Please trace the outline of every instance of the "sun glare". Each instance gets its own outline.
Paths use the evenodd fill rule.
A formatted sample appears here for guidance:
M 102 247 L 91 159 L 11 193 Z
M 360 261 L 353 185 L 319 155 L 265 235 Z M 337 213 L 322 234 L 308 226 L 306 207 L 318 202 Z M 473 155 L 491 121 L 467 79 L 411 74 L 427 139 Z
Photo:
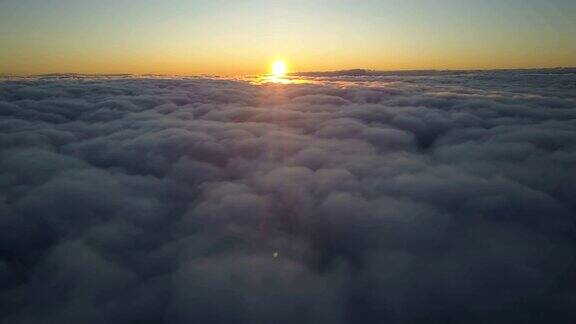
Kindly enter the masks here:
M 272 66 L 272 74 L 276 77 L 281 77 L 285 75 L 287 71 L 287 67 L 284 61 L 282 60 L 278 60 L 274 62 Z

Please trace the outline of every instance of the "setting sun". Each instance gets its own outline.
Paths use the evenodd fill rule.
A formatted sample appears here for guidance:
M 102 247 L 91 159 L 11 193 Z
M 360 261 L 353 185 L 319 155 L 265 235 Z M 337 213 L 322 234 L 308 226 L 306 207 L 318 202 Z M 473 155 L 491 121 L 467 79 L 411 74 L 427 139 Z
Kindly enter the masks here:
M 287 67 L 284 61 L 282 60 L 278 60 L 274 62 L 272 66 L 272 74 L 277 77 L 280 77 L 285 75 L 287 71 Z

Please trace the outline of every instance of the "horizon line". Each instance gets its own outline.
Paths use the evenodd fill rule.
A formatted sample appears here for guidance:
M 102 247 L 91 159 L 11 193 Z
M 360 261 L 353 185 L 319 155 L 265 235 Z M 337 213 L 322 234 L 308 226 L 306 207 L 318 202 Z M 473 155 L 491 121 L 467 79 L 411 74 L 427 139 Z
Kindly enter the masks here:
M 559 66 L 557 67 L 532 67 L 510 68 L 486 68 L 464 69 L 437 69 L 433 68 L 421 69 L 395 69 L 385 70 L 361 68 L 356 68 L 333 70 L 297 71 L 286 73 L 286 76 L 303 76 L 315 74 L 327 76 L 331 74 L 336 74 L 351 73 L 350 76 L 373 75 L 379 73 L 404 73 L 427 72 L 479 72 L 502 71 L 536 71 L 559 70 L 576 70 L 576 66 Z M 182 77 L 244 77 L 270 75 L 270 73 L 238 74 L 213 74 L 209 73 L 187 74 L 151 73 L 93 73 L 71 72 L 49 72 L 51 73 L 29 74 L 0 73 L 0 77 L 38 77 L 61 76 L 168 76 L 173 77 L 177 76 Z

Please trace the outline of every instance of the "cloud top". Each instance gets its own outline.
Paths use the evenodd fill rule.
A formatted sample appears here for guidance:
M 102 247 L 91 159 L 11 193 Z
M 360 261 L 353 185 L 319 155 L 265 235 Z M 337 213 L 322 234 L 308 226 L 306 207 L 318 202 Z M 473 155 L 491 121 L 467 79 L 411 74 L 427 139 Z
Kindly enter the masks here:
M 256 84 L 240 79 L 196 78 L 46 76 L 38 78 L 3 79 L 0 84 L 0 314 L 6 323 L 426 323 L 434 322 L 493 323 L 574 323 L 576 212 L 576 75 L 550 70 L 449 73 L 349 73 L 300 76 L 314 82 L 302 84 Z

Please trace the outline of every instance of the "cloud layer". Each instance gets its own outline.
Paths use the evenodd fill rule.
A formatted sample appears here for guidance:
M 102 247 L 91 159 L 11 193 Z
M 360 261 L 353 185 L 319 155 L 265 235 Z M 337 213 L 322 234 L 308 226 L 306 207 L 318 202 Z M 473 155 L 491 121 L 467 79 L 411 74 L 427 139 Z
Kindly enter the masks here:
M 326 75 L 305 76 L 310 83 L 257 84 L 241 79 L 195 78 L 46 76 L 42 78 L 5 79 L 0 82 L 0 310 L 4 323 L 572 323 L 576 321 L 576 225 L 576 75 L 562 71 L 503 71 L 499 72 Z

